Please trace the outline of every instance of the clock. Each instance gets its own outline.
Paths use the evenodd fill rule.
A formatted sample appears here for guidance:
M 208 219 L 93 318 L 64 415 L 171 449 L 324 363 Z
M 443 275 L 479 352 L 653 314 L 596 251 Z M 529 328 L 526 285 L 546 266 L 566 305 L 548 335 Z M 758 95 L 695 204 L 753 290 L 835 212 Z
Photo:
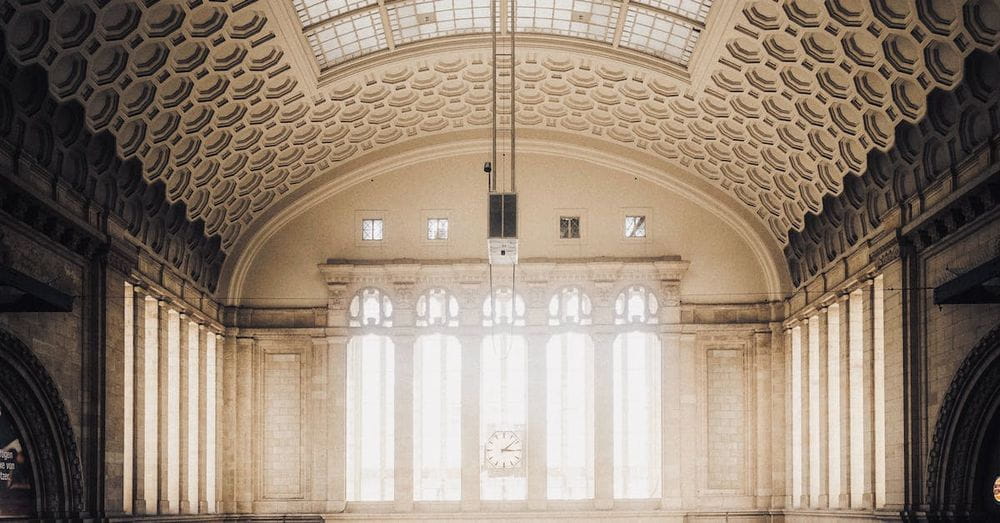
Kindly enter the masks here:
M 523 444 L 517 432 L 510 430 L 497 430 L 492 433 L 487 440 L 484 447 L 484 452 L 485 464 L 493 469 L 515 469 L 522 466 L 523 452 Z

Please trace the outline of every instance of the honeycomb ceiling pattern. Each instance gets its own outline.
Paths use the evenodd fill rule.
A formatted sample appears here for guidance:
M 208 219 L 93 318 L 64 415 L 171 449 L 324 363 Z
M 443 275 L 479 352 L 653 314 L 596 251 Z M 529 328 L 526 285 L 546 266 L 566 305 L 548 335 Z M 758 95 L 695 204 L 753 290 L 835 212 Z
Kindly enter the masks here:
M 382 63 L 315 89 L 303 87 L 313 77 L 295 69 L 282 49 L 302 42 L 283 41 L 255 1 L 161 1 L 19 2 L 0 0 L 6 54 L 20 64 L 37 64 L 47 70 L 50 89 L 55 98 L 82 102 L 89 129 L 113 133 L 122 157 L 140 159 L 148 182 L 164 181 L 168 200 L 186 202 L 189 219 L 204 219 L 207 233 L 221 235 L 223 249 L 231 247 L 255 217 L 306 180 L 335 172 L 337 164 L 384 145 L 422 135 L 490 125 L 491 74 L 487 50 L 393 62 L 391 53 Z M 583 133 L 651 152 L 712 181 L 738 198 L 766 223 L 780 244 L 786 244 L 789 230 L 802 230 L 806 213 L 819 213 L 823 196 L 841 193 L 845 176 L 865 173 L 868 152 L 891 149 L 897 124 L 922 120 L 930 91 L 952 89 L 961 82 L 963 59 L 975 49 L 995 53 L 1000 42 L 1000 0 L 945 1 L 763 0 L 744 3 L 716 56 L 706 56 L 691 66 L 707 70 L 708 80 L 697 90 L 665 72 L 572 52 L 528 49 L 520 53 L 517 118 L 521 125 Z

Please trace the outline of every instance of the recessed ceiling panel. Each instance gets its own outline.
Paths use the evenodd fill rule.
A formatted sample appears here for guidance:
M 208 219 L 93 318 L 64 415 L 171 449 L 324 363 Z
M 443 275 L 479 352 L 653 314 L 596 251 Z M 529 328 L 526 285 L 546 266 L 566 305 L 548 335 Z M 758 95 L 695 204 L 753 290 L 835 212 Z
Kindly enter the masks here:
M 602 0 L 519 0 L 516 7 L 517 13 L 517 31 L 550 33 L 596 40 L 609 43 L 612 41 L 619 12 L 619 3 Z
M 694 25 L 657 10 L 650 9 L 634 4 L 629 4 L 621 37 L 620 46 L 655 55 L 681 65 L 687 65 L 700 34 L 700 29 Z
M 306 37 L 314 53 L 321 69 L 331 66 L 343 61 L 387 48 L 384 30 L 378 9 L 374 8 L 332 20 L 306 32 Z

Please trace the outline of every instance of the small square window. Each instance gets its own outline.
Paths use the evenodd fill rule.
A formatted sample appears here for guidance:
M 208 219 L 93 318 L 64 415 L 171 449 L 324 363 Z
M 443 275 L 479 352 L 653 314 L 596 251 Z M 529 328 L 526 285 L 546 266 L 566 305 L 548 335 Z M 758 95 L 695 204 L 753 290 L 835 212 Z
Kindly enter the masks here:
M 448 218 L 427 218 L 427 240 L 448 240 L 448 231 L 449 227 Z
M 560 239 L 580 239 L 580 216 L 561 216 L 559 225 L 560 229 L 559 235 Z
M 646 238 L 646 217 L 643 215 L 626 215 L 625 218 L 624 229 L 626 238 Z
M 361 239 L 364 241 L 379 241 L 383 240 L 383 220 L 378 218 L 374 219 L 362 219 L 362 234 Z

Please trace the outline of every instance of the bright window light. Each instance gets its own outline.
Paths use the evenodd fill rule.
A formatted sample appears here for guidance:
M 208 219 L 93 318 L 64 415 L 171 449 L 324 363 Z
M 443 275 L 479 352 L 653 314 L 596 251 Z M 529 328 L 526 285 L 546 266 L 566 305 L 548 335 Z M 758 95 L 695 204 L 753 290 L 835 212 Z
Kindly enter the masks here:
M 390 26 L 394 40 L 397 45 L 440 36 L 491 31 L 491 7 L 488 0 L 406 0 L 402 2 L 386 5 Z
M 334 17 L 359 8 L 376 4 L 377 0 L 293 0 L 294 7 L 302 25 L 304 27 L 326 21 Z
M 322 70 L 335 64 L 382 49 L 387 47 L 384 31 L 378 9 L 374 8 L 347 16 L 335 19 L 307 31 L 305 35 Z
M 629 4 L 621 37 L 621 46 L 632 49 L 649 53 L 674 62 L 680 65 L 687 65 L 701 31 L 698 27 L 664 13 L 633 4 Z
M 383 219 L 362 219 L 362 241 L 379 241 L 383 240 Z
M 710 0 L 638 0 L 638 3 L 644 4 L 700 22 L 704 23 L 706 19 L 712 3 Z
M 427 240 L 448 240 L 449 221 L 447 218 L 429 218 L 427 221 Z
M 625 237 L 628 238 L 646 238 L 646 217 L 641 215 L 637 215 L 635 216 L 626 216 L 624 225 Z
M 608 42 L 612 41 L 618 17 L 619 9 L 618 4 L 603 0 L 522 0 L 517 3 L 517 31 L 551 33 Z

